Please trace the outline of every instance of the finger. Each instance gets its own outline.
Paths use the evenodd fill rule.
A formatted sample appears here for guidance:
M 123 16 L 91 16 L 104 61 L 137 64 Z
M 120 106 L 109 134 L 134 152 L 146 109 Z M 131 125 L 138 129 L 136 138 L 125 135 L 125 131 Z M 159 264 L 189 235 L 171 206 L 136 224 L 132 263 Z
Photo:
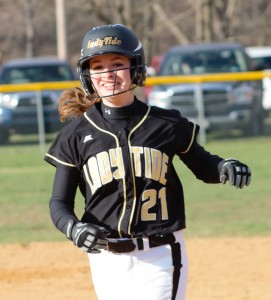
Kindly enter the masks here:
M 224 167 L 223 167 L 220 173 L 220 182 L 223 184 L 225 184 L 228 179 L 227 173 L 227 169 Z
M 93 249 L 94 247 L 98 249 L 107 249 L 108 242 L 107 240 L 94 238 L 93 236 L 89 235 L 88 235 L 84 243 L 84 246 L 88 248 L 89 249 Z
M 98 239 L 96 243 L 95 248 L 102 249 L 107 249 L 108 245 L 108 241 L 106 240 L 102 240 Z
M 241 183 L 240 181 L 239 187 L 240 189 L 244 187 L 246 185 L 248 186 L 250 184 L 251 178 L 251 173 L 250 169 L 246 166 L 242 166 L 244 167 L 241 167 L 241 171 L 237 173 L 240 173 L 241 179 Z
M 224 173 L 220 175 L 220 182 L 223 184 L 225 184 L 227 180 L 227 177 L 225 173 Z
M 83 246 L 79 248 L 84 252 L 89 252 L 90 248 L 85 246 Z
M 101 251 L 95 248 L 91 248 L 93 249 L 89 249 L 88 253 L 94 254 L 98 254 L 102 252 Z
M 242 179 L 240 184 L 239 187 L 241 190 L 246 184 L 247 180 L 247 176 L 242 176 Z
M 236 171 L 234 166 L 230 164 L 227 164 L 226 168 L 227 166 L 228 179 L 231 185 L 237 186 L 236 185 Z
M 251 171 L 249 167 L 248 169 L 248 174 L 246 184 L 247 186 L 250 185 L 251 181 Z
M 239 186 L 241 190 L 245 185 L 247 185 L 248 180 L 249 176 L 249 174 L 248 167 L 244 166 L 243 165 L 241 173 L 242 175 L 242 179 L 240 184 Z
M 242 168 L 238 166 L 236 166 L 235 169 L 235 181 L 234 183 L 235 187 L 236 187 L 239 188 L 237 187 L 241 188 L 243 176 Z
M 243 166 L 241 169 L 240 174 L 242 178 L 241 179 L 241 183 L 240 181 L 239 187 L 240 189 L 244 187 L 245 185 L 249 185 L 250 184 L 250 180 L 251 174 L 250 170 L 247 166 Z

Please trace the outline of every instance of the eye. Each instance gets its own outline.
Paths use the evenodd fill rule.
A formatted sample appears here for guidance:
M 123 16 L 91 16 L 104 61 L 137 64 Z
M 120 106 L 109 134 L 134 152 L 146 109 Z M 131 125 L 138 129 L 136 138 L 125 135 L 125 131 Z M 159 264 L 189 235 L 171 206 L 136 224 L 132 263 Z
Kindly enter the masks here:
M 123 66 L 123 63 L 117 62 L 119 63 L 115 63 L 114 66 L 115 67 L 119 67 Z
M 92 70 L 102 70 L 103 68 L 103 66 L 101 65 L 97 65 L 99 64 L 95 65 L 95 64 L 89 68 Z
M 119 60 L 120 61 L 116 61 L 113 65 L 113 67 L 117 69 L 129 67 L 130 63 L 129 61 L 125 61 Z

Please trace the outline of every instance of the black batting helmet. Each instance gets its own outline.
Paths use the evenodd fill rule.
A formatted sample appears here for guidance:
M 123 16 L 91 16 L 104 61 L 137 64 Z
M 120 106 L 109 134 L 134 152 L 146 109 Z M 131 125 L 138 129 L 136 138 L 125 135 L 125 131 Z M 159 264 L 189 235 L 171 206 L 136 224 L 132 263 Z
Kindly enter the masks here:
M 83 39 L 80 58 L 77 65 L 77 69 L 82 86 L 86 94 L 90 96 L 95 93 L 89 73 L 89 60 L 93 57 L 106 54 L 117 53 L 129 57 L 131 60 L 131 65 L 130 70 L 132 83 L 137 86 L 144 86 L 145 84 L 146 72 L 144 51 L 141 43 L 132 31 L 123 25 L 119 24 L 113 24 L 111 25 L 106 25 L 95 27 L 86 33 Z

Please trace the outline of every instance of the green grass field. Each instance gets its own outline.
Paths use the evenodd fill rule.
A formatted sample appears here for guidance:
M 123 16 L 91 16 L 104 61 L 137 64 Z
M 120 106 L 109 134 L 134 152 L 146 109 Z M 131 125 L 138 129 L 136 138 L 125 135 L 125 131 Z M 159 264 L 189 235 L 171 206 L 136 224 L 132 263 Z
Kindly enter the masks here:
M 211 152 L 226 157 L 235 157 L 250 165 L 253 173 L 251 186 L 242 190 L 238 190 L 228 185 L 211 185 L 205 184 L 196 179 L 190 171 L 179 161 L 175 161 L 176 167 L 183 183 L 186 201 L 187 227 L 186 236 L 191 237 L 202 236 L 237 236 L 270 235 L 271 231 L 271 220 L 270 216 L 271 206 L 271 185 L 270 181 L 271 175 L 271 157 L 270 153 L 271 145 L 271 136 L 261 138 L 222 140 L 210 142 L 204 147 Z M 51 222 L 48 205 L 51 192 L 54 173 L 54 168 L 43 161 L 44 154 L 40 150 L 38 145 L 28 145 L 24 146 L 6 146 L 0 147 L 0 180 L 1 184 L 0 201 L 1 208 L 0 213 L 0 243 L 7 243 L 13 242 L 26 243 L 33 241 L 48 241 L 65 240 L 64 236 L 55 229 Z M 80 195 L 77 195 L 77 212 L 80 216 L 83 206 L 83 201 Z

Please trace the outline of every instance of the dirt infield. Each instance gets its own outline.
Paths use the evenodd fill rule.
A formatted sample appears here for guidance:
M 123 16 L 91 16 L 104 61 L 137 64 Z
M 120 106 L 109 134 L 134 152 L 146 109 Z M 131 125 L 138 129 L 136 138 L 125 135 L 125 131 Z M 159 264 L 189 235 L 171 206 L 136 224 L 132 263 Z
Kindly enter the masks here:
M 219 299 L 236 300 L 271 300 L 271 237 L 253 238 L 194 239 L 190 239 L 186 241 L 190 261 L 187 300 L 215 300 Z M 67 241 L 62 243 L 33 243 L 25 245 L 0 245 L 0 299 L 9 300 L 96 300 L 89 272 L 87 256 Z

